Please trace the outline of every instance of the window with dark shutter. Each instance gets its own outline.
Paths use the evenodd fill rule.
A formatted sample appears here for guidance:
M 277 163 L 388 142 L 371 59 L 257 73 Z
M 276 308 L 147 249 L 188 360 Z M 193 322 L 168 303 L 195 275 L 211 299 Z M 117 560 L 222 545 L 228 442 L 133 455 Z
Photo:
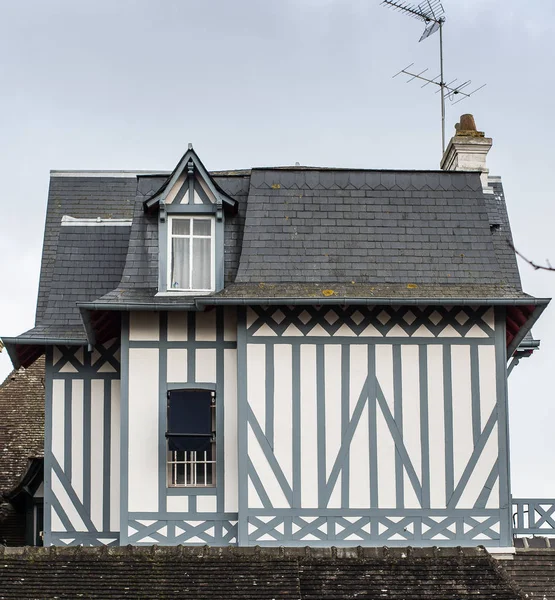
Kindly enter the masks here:
M 166 436 L 168 445 L 168 485 L 175 487 L 184 487 L 213 486 L 215 481 L 215 392 L 208 390 L 181 389 L 168 391 L 167 426 Z

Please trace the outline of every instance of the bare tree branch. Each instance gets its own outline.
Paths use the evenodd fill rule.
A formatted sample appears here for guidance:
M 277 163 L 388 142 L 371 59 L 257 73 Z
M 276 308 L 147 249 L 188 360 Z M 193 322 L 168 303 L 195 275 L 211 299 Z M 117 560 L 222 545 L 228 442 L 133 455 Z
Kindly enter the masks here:
M 536 270 L 543 270 L 555 272 L 555 267 L 552 266 L 549 260 L 546 259 L 546 265 L 540 265 L 532 261 L 526 257 L 515 248 L 513 244 L 509 240 L 508 244 L 515 253 L 516 255 L 522 259 L 532 267 Z

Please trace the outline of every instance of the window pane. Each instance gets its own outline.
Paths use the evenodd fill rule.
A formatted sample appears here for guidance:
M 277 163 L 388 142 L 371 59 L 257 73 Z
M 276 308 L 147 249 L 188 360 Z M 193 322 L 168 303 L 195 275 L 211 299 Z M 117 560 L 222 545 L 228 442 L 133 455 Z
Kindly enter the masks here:
M 211 221 L 206 219 L 193 219 L 193 235 L 211 235 Z
M 170 287 L 176 289 L 190 289 L 189 254 L 189 239 L 185 238 L 172 238 L 172 251 L 171 276 Z
M 172 221 L 172 233 L 180 235 L 190 235 L 190 219 L 178 219 L 174 218 Z
M 211 289 L 211 238 L 193 238 L 193 264 L 192 285 L 192 289 L 198 290 L 203 289 Z

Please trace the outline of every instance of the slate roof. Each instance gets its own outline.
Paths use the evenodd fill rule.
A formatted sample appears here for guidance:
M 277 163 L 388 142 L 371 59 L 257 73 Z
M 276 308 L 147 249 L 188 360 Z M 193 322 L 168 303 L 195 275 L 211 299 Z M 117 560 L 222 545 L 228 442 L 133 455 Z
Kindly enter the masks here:
M 2 499 L 2 495 L 12 490 L 25 472 L 29 457 L 43 456 L 44 438 L 44 357 L 39 359 L 27 369 L 14 370 L 0 386 L 0 544 L 21 545 L 25 543 L 25 520 L 13 510 L 11 506 Z
M 275 282 L 335 282 L 448 284 L 455 283 L 507 283 L 508 274 L 495 255 L 486 204 L 478 173 L 452 172 L 415 172 L 316 170 L 282 171 L 268 170 L 253 170 L 241 260 L 237 278 L 238 283 Z
M 77 548 L 72 549 L 38 548 L 15 552 L 0 548 L 0 596 L 6 600 L 40 598 L 44 600 L 81 597 L 91 599 L 118 599 L 125 598 L 157 600 L 176 598 L 196 600 L 276 600 L 282 598 L 292 600 L 364 600 L 386 599 L 392 600 L 464 600 L 477 597 L 500 600 L 521 600 L 525 598 L 490 555 L 484 549 L 366 549 L 200 548 L 188 547 L 143 549 L 139 548 Z
M 80 218 L 131 218 L 137 182 L 136 176 L 114 176 L 98 177 L 91 174 L 87 176 L 60 176 L 53 171 L 50 182 L 43 247 L 42 263 L 40 276 L 36 318 L 36 325 L 48 323 L 46 312 L 54 279 L 54 272 L 58 258 L 58 245 L 61 228 L 61 220 L 64 215 Z
M 483 194 L 479 173 L 431 171 L 388 171 L 293 167 L 211 172 L 215 184 L 238 203 L 238 215 L 225 217 L 225 289 L 213 297 L 227 301 L 263 298 L 318 298 L 323 290 L 334 290 L 334 298 L 439 299 L 447 298 L 478 299 L 534 300 L 522 292 L 516 259 L 507 241 L 512 241 L 501 181 L 493 177 L 493 194 Z M 182 296 L 157 296 L 158 264 L 158 216 L 145 213 L 142 204 L 168 180 L 168 173 L 131 173 L 99 174 L 54 173 L 51 179 L 35 328 L 18 337 L 22 340 L 63 340 L 80 343 L 86 336 L 76 304 L 117 309 L 129 307 L 192 307 L 194 299 Z M 127 218 L 132 220 L 132 227 L 60 227 L 63 215 L 80 218 Z M 206 304 L 206 296 L 197 303 Z

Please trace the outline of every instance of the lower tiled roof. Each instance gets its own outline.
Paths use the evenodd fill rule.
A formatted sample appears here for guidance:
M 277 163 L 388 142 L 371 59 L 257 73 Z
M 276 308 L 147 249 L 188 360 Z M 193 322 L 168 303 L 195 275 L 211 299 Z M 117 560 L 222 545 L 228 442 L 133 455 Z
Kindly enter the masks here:
M 195 600 L 325 600 L 378 600 L 463 600 L 474 598 L 493 600 L 523 600 L 523 596 L 484 549 L 383 549 L 235 548 L 184 547 L 170 548 L 75 548 L 29 549 L 18 551 L 0 548 L 0 599 L 12 600 L 84 598 L 91 599 L 119 599 L 124 598 L 161 600 L 177 598 Z
M 0 386 L 0 544 L 17 545 L 25 543 L 25 515 L 16 511 L 8 502 L 3 499 L 3 494 L 11 491 L 25 473 L 29 458 L 42 455 L 44 446 L 44 359 L 41 358 L 27 369 L 14 370 Z M 0 599 L 2 596 L 2 590 L 0 585 Z
M 543 539 L 543 548 L 519 548 L 511 559 L 503 560 L 501 564 L 507 573 L 522 590 L 528 600 L 553 600 L 555 596 L 555 540 L 551 540 L 553 547 L 545 544 Z

